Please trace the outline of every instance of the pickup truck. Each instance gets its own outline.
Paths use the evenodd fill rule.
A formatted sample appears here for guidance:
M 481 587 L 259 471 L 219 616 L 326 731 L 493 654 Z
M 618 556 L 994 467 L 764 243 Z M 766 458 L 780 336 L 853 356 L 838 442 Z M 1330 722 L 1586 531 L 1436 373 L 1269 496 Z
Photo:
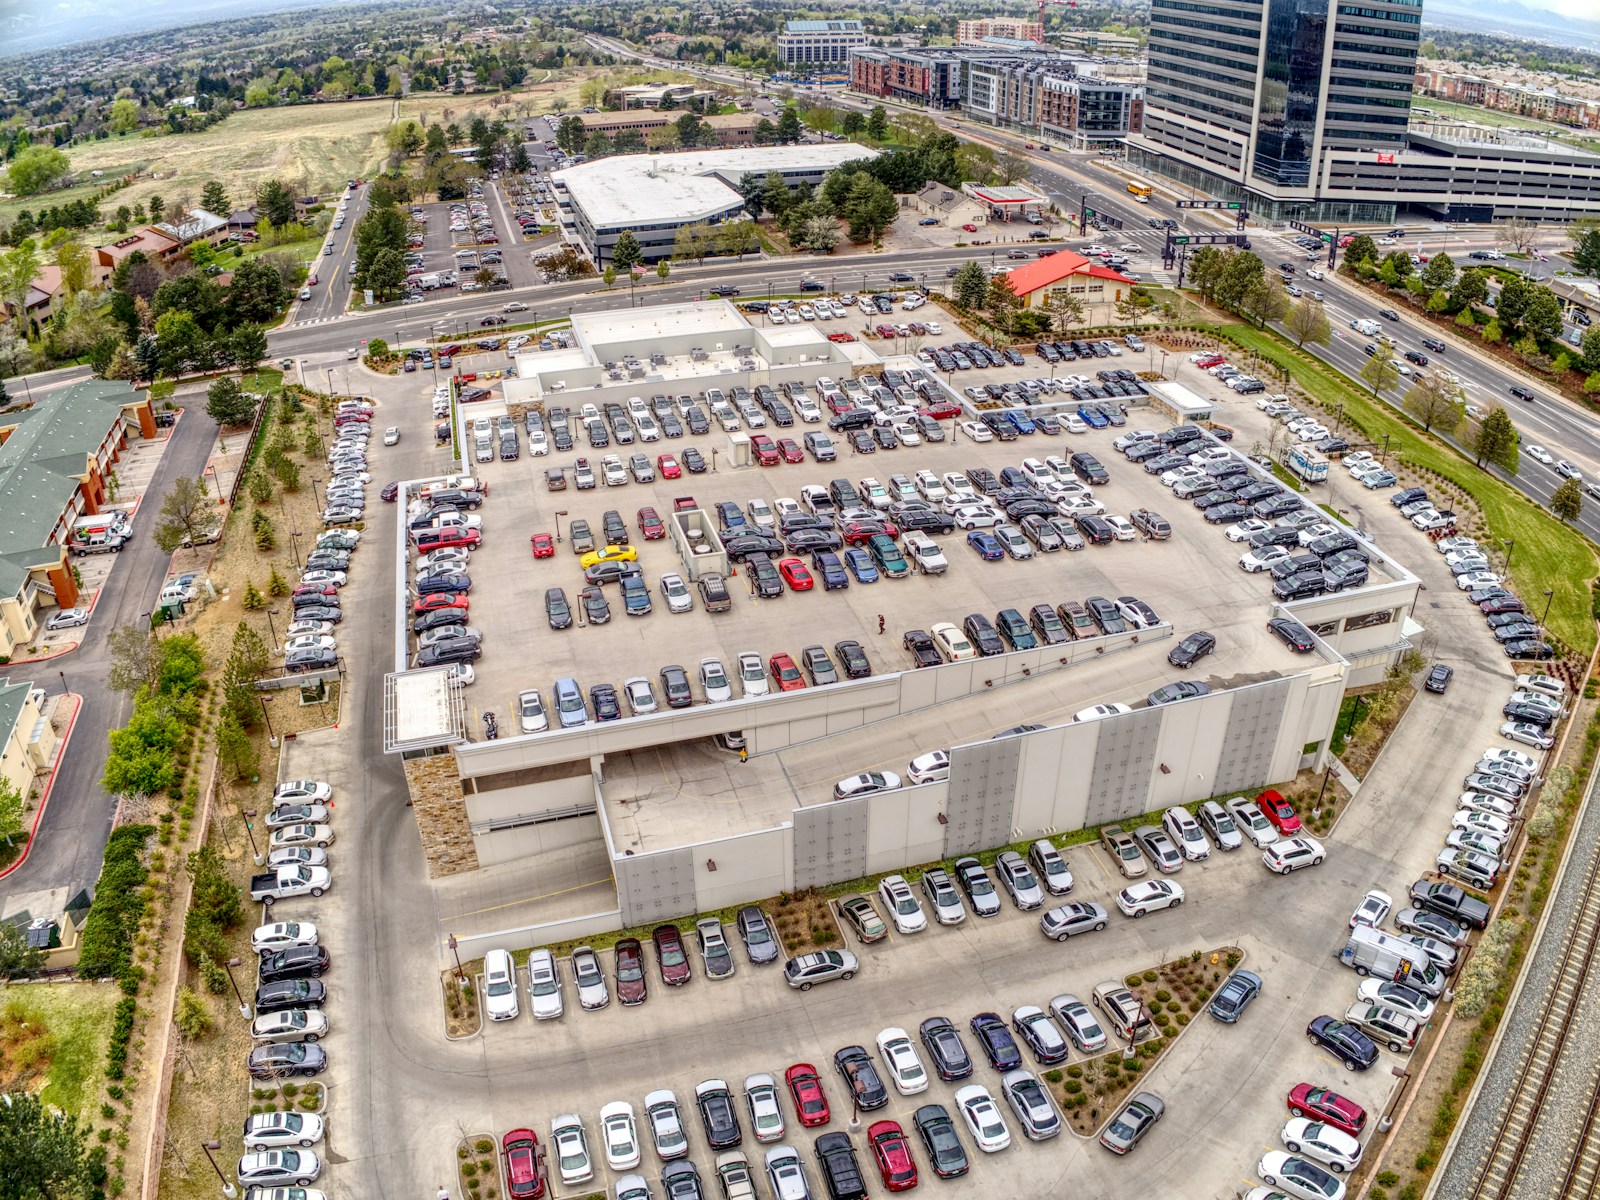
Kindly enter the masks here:
M 331 873 L 327 867 L 281 866 L 275 870 L 251 876 L 250 890 L 251 900 L 269 905 L 277 899 L 301 895 L 321 896 L 331 883 Z
M 912 529 L 902 536 L 901 545 L 904 553 L 920 574 L 942 574 L 948 569 L 948 562 L 938 545 L 924 533 Z

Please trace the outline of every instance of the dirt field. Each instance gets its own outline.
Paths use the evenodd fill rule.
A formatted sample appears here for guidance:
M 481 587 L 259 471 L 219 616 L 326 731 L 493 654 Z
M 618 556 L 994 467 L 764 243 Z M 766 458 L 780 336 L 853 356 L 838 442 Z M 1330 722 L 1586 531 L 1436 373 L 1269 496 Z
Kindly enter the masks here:
M 550 103 L 559 95 L 575 110 L 585 72 L 557 72 L 505 97 L 507 102 L 495 107 L 490 96 L 421 95 L 400 100 L 377 99 L 241 111 L 202 134 L 114 138 L 66 148 L 75 172 L 86 180 L 82 185 L 26 200 L 0 202 L 0 219 L 12 219 L 18 210 L 90 196 L 105 182 L 135 170 L 142 178 L 102 203 L 103 216 L 121 204 L 133 205 L 159 193 L 170 207 L 185 198 L 196 204 L 206 181 L 220 178 L 236 202 L 252 194 L 259 182 L 278 177 L 301 194 L 319 194 L 342 187 L 348 178 L 375 175 L 385 160 L 384 133 L 395 117 L 433 124 L 447 119 L 463 126 L 476 114 L 496 114 L 509 121 L 549 111 Z M 88 178 L 95 169 L 104 173 L 101 179 Z

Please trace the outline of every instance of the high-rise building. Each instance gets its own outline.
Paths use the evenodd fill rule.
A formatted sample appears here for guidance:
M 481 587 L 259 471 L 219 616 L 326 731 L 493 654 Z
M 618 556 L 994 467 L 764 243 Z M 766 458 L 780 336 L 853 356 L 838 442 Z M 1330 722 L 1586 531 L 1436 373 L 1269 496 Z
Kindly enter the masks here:
M 1131 161 L 1224 198 L 1242 200 L 1260 217 L 1376 221 L 1391 220 L 1400 205 L 1431 209 L 1437 216 L 1482 220 L 1513 215 L 1569 220 L 1600 199 L 1600 159 L 1544 140 L 1440 126 L 1408 132 L 1423 0 L 1152 0 L 1148 72 L 1141 129 L 1127 139 Z M 1485 151 L 1503 162 L 1503 175 L 1491 179 L 1483 174 Z
M 786 22 L 784 32 L 777 37 L 778 52 L 785 65 L 791 67 L 843 67 L 852 48 L 867 45 L 867 37 L 861 22 L 853 19 L 832 20 L 790 20 Z

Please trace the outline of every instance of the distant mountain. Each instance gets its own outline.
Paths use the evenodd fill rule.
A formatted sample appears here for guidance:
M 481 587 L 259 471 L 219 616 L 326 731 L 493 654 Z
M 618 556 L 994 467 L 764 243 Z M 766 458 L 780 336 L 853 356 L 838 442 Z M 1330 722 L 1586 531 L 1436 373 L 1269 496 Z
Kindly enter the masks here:
M 1600 13 L 1585 0 L 1552 0 L 1544 6 L 1533 6 L 1517 0 L 1425 0 L 1423 24 L 1446 25 L 1456 29 L 1524 38 L 1552 45 L 1573 47 L 1600 52 L 1600 16 L 1579 15 L 1591 12 Z

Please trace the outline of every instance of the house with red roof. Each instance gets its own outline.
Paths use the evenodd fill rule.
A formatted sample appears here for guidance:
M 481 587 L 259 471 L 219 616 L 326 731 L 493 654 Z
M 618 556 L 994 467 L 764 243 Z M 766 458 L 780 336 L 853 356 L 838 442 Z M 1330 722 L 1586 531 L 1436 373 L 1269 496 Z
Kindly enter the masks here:
M 1025 308 L 1043 309 L 1051 294 L 1057 291 L 1066 291 L 1082 304 L 1086 323 L 1103 323 L 1111 320 L 1115 304 L 1131 295 L 1135 282 L 1111 268 L 1075 252 L 1063 249 L 1012 270 L 1005 277 Z

